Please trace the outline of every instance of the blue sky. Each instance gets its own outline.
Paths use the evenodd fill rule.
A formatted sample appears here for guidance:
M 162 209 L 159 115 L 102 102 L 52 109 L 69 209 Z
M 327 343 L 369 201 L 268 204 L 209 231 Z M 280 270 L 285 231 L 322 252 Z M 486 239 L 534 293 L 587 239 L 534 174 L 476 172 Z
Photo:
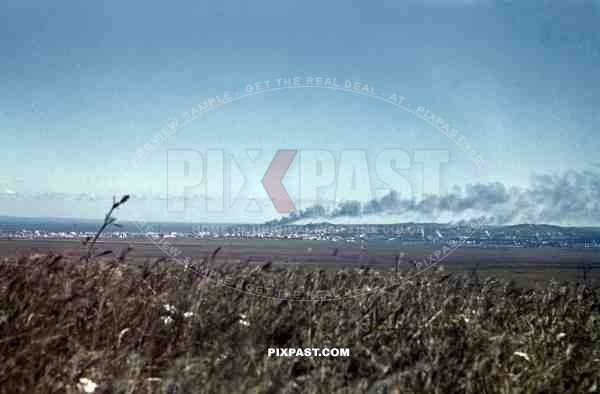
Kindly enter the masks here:
M 450 160 L 441 171 L 440 192 L 476 183 L 495 183 L 527 190 L 532 176 L 597 170 L 600 79 L 600 2 L 592 1 L 503 2 L 470 0 L 286 2 L 168 2 L 108 1 L 94 3 L 23 1 L 8 0 L 0 5 L 0 127 L 5 137 L 0 163 L 5 181 L 0 214 L 22 216 L 101 217 L 111 194 L 138 193 L 124 209 L 126 215 L 136 210 L 151 220 L 228 221 L 258 222 L 278 216 L 259 182 L 277 149 L 322 149 L 330 151 L 338 161 L 342 149 L 365 149 L 371 162 L 381 149 L 428 149 L 449 150 Z M 293 89 L 272 91 L 243 98 L 206 113 L 171 135 L 137 168 L 129 159 L 164 126 L 198 104 L 223 93 L 243 91 L 248 84 L 280 78 L 320 77 L 365 83 L 388 95 L 395 92 L 413 105 L 426 107 L 459 131 L 485 161 L 480 167 L 452 141 L 422 119 L 380 100 L 348 92 L 319 89 Z M 203 198 L 191 200 L 182 214 L 167 211 L 167 149 L 193 149 L 203 154 L 208 149 L 222 149 L 235 157 L 247 182 L 235 207 L 226 207 L 225 212 L 207 213 Z M 294 200 L 298 195 L 299 163 L 294 160 L 283 183 Z M 405 174 L 417 191 L 423 187 L 422 167 L 415 163 Z M 263 149 L 255 166 L 245 155 L 245 149 Z M 253 197 L 262 212 L 244 211 Z M 206 183 L 188 192 L 192 195 L 206 195 Z M 335 197 L 335 186 L 323 191 L 325 200 Z M 373 189 L 378 186 L 369 163 Z

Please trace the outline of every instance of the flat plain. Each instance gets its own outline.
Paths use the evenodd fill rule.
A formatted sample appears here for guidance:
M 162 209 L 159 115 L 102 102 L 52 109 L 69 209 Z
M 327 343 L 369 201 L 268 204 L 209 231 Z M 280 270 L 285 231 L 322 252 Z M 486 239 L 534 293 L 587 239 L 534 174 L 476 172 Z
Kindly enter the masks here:
M 168 241 L 167 250 L 174 251 L 170 257 L 158 244 L 148 240 L 124 241 L 98 241 L 96 248 L 99 252 L 109 250 L 118 255 L 121 250 L 133 247 L 127 256 L 128 261 L 139 262 L 168 257 L 175 265 L 177 260 L 182 261 L 187 257 L 194 259 L 208 258 L 216 249 L 220 248 L 215 261 L 262 263 L 271 260 L 275 266 L 302 266 L 315 269 L 334 269 L 365 266 L 384 269 L 394 266 L 398 255 L 403 251 L 406 255 L 403 263 L 407 269 L 415 266 L 409 261 L 431 264 L 430 259 L 436 259 L 435 252 L 440 251 L 436 266 L 443 266 L 448 272 L 467 273 L 475 272 L 484 277 L 490 276 L 513 280 L 521 284 L 529 284 L 551 280 L 566 281 L 583 281 L 583 265 L 588 267 L 587 279 L 593 283 L 600 283 L 600 249 L 546 248 L 494 248 L 460 247 L 449 253 L 444 254 L 442 245 L 414 246 L 407 247 L 382 243 L 371 244 L 363 251 L 359 246 L 329 242 L 294 240 L 226 240 L 222 239 L 200 240 L 169 239 L 162 242 L 162 246 Z M 0 240 L 0 257 L 25 257 L 37 253 L 51 253 L 66 256 L 80 256 L 84 250 L 82 243 L 76 240 Z

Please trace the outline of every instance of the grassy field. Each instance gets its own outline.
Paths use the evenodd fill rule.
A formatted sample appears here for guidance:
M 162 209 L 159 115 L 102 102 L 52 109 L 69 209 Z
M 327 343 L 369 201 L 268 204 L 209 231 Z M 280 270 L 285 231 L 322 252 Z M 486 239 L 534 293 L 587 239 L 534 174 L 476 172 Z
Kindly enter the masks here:
M 571 283 L 548 282 L 531 290 L 498 280 L 468 277 L 443 271 L 428 271 L 410 279 L 412 271 L 401 271 L 402 280 L 393 287 L 361 296 L 326 302 L 301 302 L 250 295 L 214 283 L 173 263 L 139 256 L 118 261 L 108 256 L 84 262 L 75 257 L 37 255 L 24 258 L 5 258 L 0 264 L 0 393 L 79 393 L 83 392 L 110 393 L 466 393 L 597 392 L 600 382 L 600 290 Z M 285 268 L 264 264 L 225 264 L 214 259 L 210 268 L 266 286 L 274 284 L 310 290 L 340 287 L 360 287 L 388 274 L 383 266 L 376 270 Z M 268 348 L 316 348 L 349 348 L 350 357 L 268 357 Z
M 245 240 L 241 241 L 205 240 L 185 241 L 173 240 L 169 242 L 181 253 L 176 257 L 181 261 L 188 257 L 195 259 L 208 258 L 215 249 L 221 247 L 217 259 L 221 262 L 244 262 L 248 260 L 259 262 L 272 260 L 274 265 L 285 266 L 303 266 L 313 269 L 336 269 L 366 265 L 385 269 L 394 266 L 396 256 L 402 251 L 417 262 L 426 259 L 436 251 L 436 246 L 402 248 L 379 245 L 369 247 L 366 256 L 361 257 L 360 247 L 312 241 L 290 240 Z M 586 264 L 592 268 L 588 275 L 588 283 L 600 286 L 600 251 L 592 249 L 524 248 L 486 249 L 461 247 L 446 256 L 440 263 L 447 271 L 457 273 L 470 273 L 476 270 L 482 277 L 491 276 L 515 281 L 519 285 L 544 284 L 551 280 L 583 281 L 582 264 Z M 81 255 L 83 247 L 79 241 L 59 240 L 0 240 L 0 256 L 15 257 L 26 257 L 34 253 L 52 253 L 75 257 Z M 127 254 L 129 261 L 141 264 L 148 259 L 156 259 L 168 256 L 158 246 L 146 240 L 135 242 L 99 242 L 98 246 L 103 250 L 111 250 L 116 254 L 130 246 L 134 248 Z M 337 247 L 339 249 L 336 256 L 332 256 Z

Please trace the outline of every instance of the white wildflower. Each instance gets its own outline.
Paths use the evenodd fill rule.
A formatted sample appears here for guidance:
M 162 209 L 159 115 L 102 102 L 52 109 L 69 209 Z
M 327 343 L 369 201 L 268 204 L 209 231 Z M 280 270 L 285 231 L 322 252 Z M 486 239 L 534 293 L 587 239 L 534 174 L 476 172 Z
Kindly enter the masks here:
M 227 360 L 225 359 L 229 358 L 231 354 L 228 352 L 224 352 L 217 357 L 217 361 L 221 362 Z
M 194 316 L 194 313 L 190 311 L 188 312 L 186 312 L 183 314 L 184 318 L 190 318 Z
M 558 334 L 557 335 L 557 340 L 559 340 L 565 337 L 566 335 L 566 333 L 562 333 L 562 332 Z
M 514 355 L 521 357 L 527 360 L 528 361 L 530 361 L 530 358 L 526 353 L 517 351 L 513 353 L 515 354 Z
M 86 393 L 94 393 L 98 385 L 89 379 L 87 378 L 81 378 L 79 381 L 78 388 L 82 391 Z
M 163 307 L 168 313 L 175 313 L 177 312 L 176 308 L 172 305 L 168 304 L 164 304 Z
M 240 314 L 239 317 L 240 318 L 239 323 L 244 326 L 249 326 L 250 324 L 248 320 L 246 320 L 247 316 L 246 314 Z
M 175 320 L 169 316 L 161 316 L 161 321 L 164 323 L 162 324 L 168 325 L 170 324 Z

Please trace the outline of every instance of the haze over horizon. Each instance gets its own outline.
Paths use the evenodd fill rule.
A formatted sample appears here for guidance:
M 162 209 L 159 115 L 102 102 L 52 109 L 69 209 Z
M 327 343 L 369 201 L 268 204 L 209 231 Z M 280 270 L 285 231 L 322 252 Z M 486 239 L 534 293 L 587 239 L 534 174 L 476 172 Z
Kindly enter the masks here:
M 0 79 L 5 88 L 0 96 L 0 129 L 5 133 L 4 154 L 0 156 L 0 216 L 102 218 L 115 196 L 130 194 L 133 198 L 115 214 L 122 222 L 135 212 L 152 222 L 262 223 L 288 217 L 277 212 L 261 181 L 278 149 L 299 150 L 282 182 L 299 212 L 297 220 L 334 220 L 366 223 L 458 221 L 473 216 L 487 215 L 490 224 L 538 223 L 579 226 L 600 226 L 600 163 L 595 156 L 600 152 L 598 100 L 600 96 L 600 2 L 593 0 L 563 4 L 547 1 L 529 4 L 482 0 L 412 0 L 400 5 L 388 0 L 371 5 L 338 1 L 324 2 L 183 2 L 179 4 L 106 1 L 96 4 L 6 1 L 0 14 Z M 202 183 L 174 197 L 185 200 L 185 211 L 168 211 L 167 151 L 176 149 L 197 150 L 205 161 L 202 169 L 194 161 L 181 174 L 202 174 Z M 335 167 L 331 184 L 314 193 L 319 183 L 302 183 L 302 152 L 330 153 Z M 424 176 L 425 165 L 418 161 L 418 150 L 448 151 L 448 161 L 440 164 L 439 178 Z M 184 124 L 205 100 L 225 100 L 226 92 L 233 98 L 249 93 L 261 86 L 265 91 L 223 104 Z M 306 86 L 309 78 L 353 82 L 349 91 Z M 399 190 L 394 200 L 385 179 L 400 173 L 410 182 L 411 190 Z M 377 156 L 386 149 L 406 150 L 409 160 L 400 164 L 400 155 L 378 167 Z M 223 177 L 208 178 L 221 169 L 219 162 L 207 160 L 207 150 L 223 150 Z M 343 161 L 343 150 L 365 151 L 366 167 L 353 158 Z M 132 162 L 151 140 L 162 141 L 137 165 Z M 277 80 L 298 78 L 304 87 L 279 89 Z M 209 212 L 206 206 L 223 200 L 222 212 Z M 402 97 L 404 109 L 391 104 L 391 96 Z M 357 82 L 370 88 L 366 94 L 353 86 Z M 442 129 L 447 124 L 458 133 L 453 137 Z M 357 165 L 349 170 L 339 168 L 348 161 Z M 436 114 L 432 125 L 425 113 Z M 165 139 L 161 134 L 165 128 L 172 133 Z

